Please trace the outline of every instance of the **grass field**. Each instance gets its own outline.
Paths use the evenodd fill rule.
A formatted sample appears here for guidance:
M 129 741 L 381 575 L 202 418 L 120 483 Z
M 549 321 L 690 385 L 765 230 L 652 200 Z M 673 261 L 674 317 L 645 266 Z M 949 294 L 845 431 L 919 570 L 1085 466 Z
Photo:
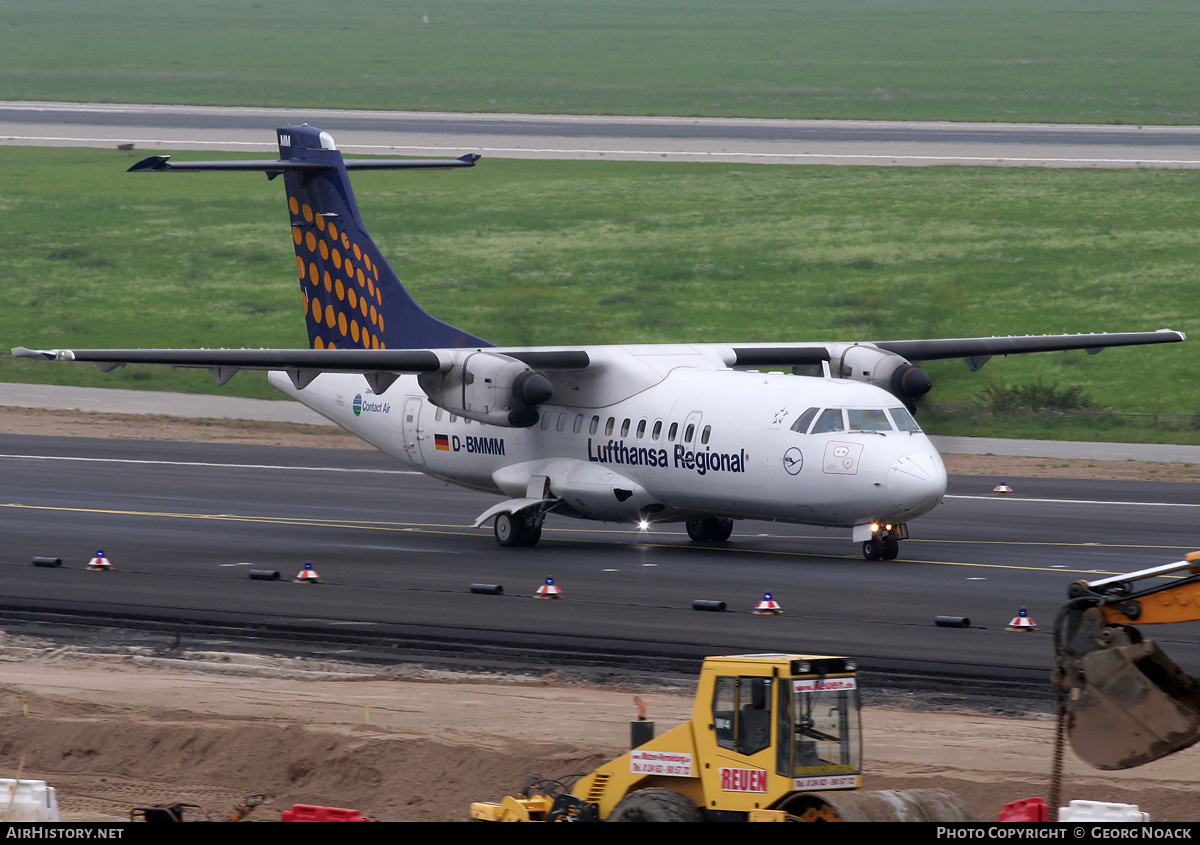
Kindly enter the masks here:
M 332 4 L 301 0 L 3 0 L 0 4 L 0 99 L 502 112 L 1171 124 L 1200 122 L 1200 71 L 1195 0 L 700 0 L 439 0 L 435 3 L 377 0 Z
M 1195 268 L 1199 265 L 1200 171 L 801 167 L 694 164 L 486 160 L 472 170 L 452 173 L 359 173 L 354 180 L 367 226 L 416 297 L 432 314 L 500 344 L 565 344 L 676 341 L 785 341 L 955 336 L 1175 328 L 1198 336 Z M 305 346 L 300 296 L 280 185 L 253 174 L 124 174 L 132 160 L 111 150 L 0 148 L 0 230 L 5 236 L 0 347 Z M 1170 346 L 996 359 L 974 375 L 959 361 L 930 365 L 936 402 L 971 403 L 988 384 L 1077 386 L 1098 405 L 1126 412 L 1198 413 L 1200 398 L 1191 343 Z M 245 373 L 219 389 L 205 373 L 131 367 L 106 375 L 92 367 L 3 360 L 0 380 L 75 383 L 273 396 L 261 378 Z

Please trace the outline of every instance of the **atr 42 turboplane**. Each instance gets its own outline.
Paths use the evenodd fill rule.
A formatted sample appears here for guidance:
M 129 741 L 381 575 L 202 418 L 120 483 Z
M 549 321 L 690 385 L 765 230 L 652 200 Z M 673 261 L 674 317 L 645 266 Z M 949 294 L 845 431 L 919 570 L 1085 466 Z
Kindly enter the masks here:
M 909 520 L 929 511 L 942 500 L 948 479 L 941 458 L 910 413 L 914 402 L 931 388 L 930 378 L 910 362 L 962 358 L 975 370 L 995 355 L 1184 341 L 1177 331 L 925 340 L 751 344 L 685 344 L 518 348 L 498 347 L 430 316 L 410 297 L 363 227 L 348 177 L 348 169 L 435 169 L 473 166 L 478 156 L 447 160 L 344 160 L 329 134 L 305 125 L 278 129 L 279 160 L 176 163 L 157 155 L 132 166 L 138 172 L 240 170 L 284 177 L 298 275 L 303 293 L 311 349 L 203 350 L 12 350 L 15 357 L 95 362 L 105 371 L 131 362 L 207 368 L 222 385 L 240 369 L 268 370 L 271 384 L 393 457 L 436 478 L 507 497 L 478 517 L 476 527 L 491 520 L 501 546 L 534 546 L 547 514 L 629 523 L 684 522 L 693 541 L 722 542 L 730 536 L 735 519 L 769 520 L 848 528 L 867 559 L 895 559 Z

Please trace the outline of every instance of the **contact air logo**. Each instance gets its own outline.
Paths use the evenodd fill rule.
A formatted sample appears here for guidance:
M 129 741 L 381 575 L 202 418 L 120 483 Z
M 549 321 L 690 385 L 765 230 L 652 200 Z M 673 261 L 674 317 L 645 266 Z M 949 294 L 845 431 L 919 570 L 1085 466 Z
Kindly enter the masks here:
M 379 401 L 364 400 L 362 394 L 357 394 L 352 403 L 352 409 L 355 416 L 358 417 L 365 413 L 390 413 L 390 403 Z
M 722 791 L 766 793 L 767 789 L 767 774 L 765 770 L 735 768 L 727 768 L 721 767 L 719 771 Z

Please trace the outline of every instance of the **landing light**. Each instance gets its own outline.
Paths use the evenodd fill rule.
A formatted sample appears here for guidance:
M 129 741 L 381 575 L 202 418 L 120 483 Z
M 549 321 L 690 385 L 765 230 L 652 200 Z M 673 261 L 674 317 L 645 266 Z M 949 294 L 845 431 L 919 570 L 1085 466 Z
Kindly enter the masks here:
M 642 520 L 638 522 L 638 527 L 640 531 L 645 532 L 649 529 L 650 523 L 646 520 Z

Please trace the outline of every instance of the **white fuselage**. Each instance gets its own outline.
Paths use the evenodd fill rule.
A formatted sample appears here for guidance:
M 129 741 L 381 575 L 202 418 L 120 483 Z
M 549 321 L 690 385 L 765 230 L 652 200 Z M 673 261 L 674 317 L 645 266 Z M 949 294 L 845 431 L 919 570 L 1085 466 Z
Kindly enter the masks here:
M 836 526 L 902 522 L 933 509 L 945 492 L 946 474 L 939 454 L 903 410 L 902 403 L 886 391 L 857 381 L 693 366 L 694 362 L 607 347 L 591 351 L 604 384 L 557 380 L 554 399 L 540 407 L 539 423 L 526 429 L 476 423 L 433 406 L 412 375 L 400 377 L 383 395 L 374 395 L 361 375 L 322 374 L 301 391 L 282 373 L 271 373 L 271 382 L 282 391 L 414 469 L 463 486 L 513 497 L 528 496 L 531 480 L 547 486 L 547 494 L 560 498 L 569 516 L 614 521 L 668 521 L 708 515 Z

